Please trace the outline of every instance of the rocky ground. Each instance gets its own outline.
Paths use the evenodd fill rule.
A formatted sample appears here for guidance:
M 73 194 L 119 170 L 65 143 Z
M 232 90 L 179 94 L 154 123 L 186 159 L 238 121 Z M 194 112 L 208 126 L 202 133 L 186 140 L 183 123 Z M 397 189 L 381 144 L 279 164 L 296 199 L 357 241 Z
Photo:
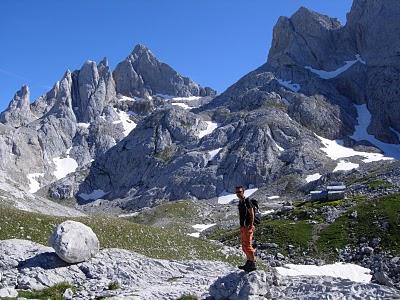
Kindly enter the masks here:
M 51 248 L 25 240 L 6 240 L 0 242 L 0 268 L 1 272 L 0 295 L 5 296 L 16 297 L 16 290 L 41 289 L 63 282 L 69 282 L 74 288 L 64 294 L 66 298 L 71 297 L 71 291 L 74 299 L 97 299 L 116 296 L 120 299 L 177 299 L 185 295 L 191 295 L 196 299 L 344 299 L 400 299 L 397 290 L 374 284 L 365 284 L 352 282 L 348 280 L 319 277 L 281 277 L 272 269 L 266 271 L 259 271 L 248 274 L 238 271 L 235 267 L 221 262 L 199 261 L 172 261 L 153 259 L 128 251 L 117 249 L 103 249 L 93 258 L 86 262 L 71 265 L 60 260 Z M 112 289 L 112 283 L 116 289 Z

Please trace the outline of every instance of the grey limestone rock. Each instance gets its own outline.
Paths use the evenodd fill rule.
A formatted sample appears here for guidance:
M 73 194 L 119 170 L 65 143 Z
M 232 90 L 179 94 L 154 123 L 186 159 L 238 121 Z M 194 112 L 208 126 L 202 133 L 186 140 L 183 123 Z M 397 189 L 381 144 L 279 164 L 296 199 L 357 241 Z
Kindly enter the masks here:
M 115 101 L 116 96 L 115 85 L 113 78 L 106 59 L 103 59 L 98 66 L 92 61 L 86 61 L 80 70 L 74 72 L 75 84 L 80 97 L 75 97 L 73 105 L 76 113 L 80 122 L 91 122 L 95 119 L 100 116 L 103 110 L 106 105 Z
M 51 245 L 59 257 L 64 261 L 70 263 L 76 263 L 86 261 L 97 254 L 99 250 L 99 240 L 91 228 L 79 222 L 73 221 L 65 221 L 57 226 L 49 240 L 49 245 Z
M 216 93 L 210 88 L 202 88 L 190 79 L 179 74 L 168 65 L 159 61 L 148 48 L 142 45 L 137 45 L 127 59 L 119 64 L 116 68 L 113 74 L 116 84 L 116 88 L 117 92 L 127 96 L 139 96 L 144 97 L 150 95 L 162 94 L 185 97 L 192 96 L 212 96 Z
M 351 10 L 348 14 L 346 28 L 349 32 L 352 38 L 351 42 L 355 44 L 359 54 L 364 58 L 369 66 L 376 67 L 400 67 L 400 43 L 398 36 L 400 29 L 400 25 L 398 21 L 398 17 L 400 13 L 400 3 L 395 0 L 354 0 Z
M 0 122 L 9 125 L 13 127 L 18 127 L 23 126 L 28 124 L 35 119 L 35 118 L 31 111 L 30 106 L 30 94 L 28 86 L 24 85 L 14 96 L 7 108 L 7 109 L 0 114 Z
M 271 275 L 261 271 L 257 271 L 246 274 L 245 272 L 237 273 L 232 273 L 226 276 L 220 278 L 216 281 L 210 286 L 210 294 L 214 299 L 218 300 L 227 299 L 236 300 L 263 299 L 264 297 L 270 289 L 270 285 L 273 281 Z M 268 275 L 271 278 L 267 278 Z

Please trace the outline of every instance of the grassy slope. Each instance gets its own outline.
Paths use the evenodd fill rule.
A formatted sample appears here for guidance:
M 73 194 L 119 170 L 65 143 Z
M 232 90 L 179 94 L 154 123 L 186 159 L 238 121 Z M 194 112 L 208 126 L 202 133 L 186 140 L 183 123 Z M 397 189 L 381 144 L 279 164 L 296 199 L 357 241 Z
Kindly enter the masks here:
M 316 202 L 299 205 L 293 211 L 283 215 L 280 220 L 263 219 L 261 224 L 256 228 L 255 239 L 259 242 L 272 242 L 278 245 L 276 251 L 286 254 L 290 244 L 294 247 L 295 253 L 301 253 L 330 260 L 334 260 L 337 256 L 337 250 L 347 245 L 356 246 L 362 237 L 369 241 L 377 237 L 382 239 L 381 246 L 382 250 L 390 251 L 395 255 L 400 255 L 400 194 L 394 194 L 377 199 L 368 200 L 364 197 L 355 197 L 351 199 L 320 203 Z M 348 207 L 347 212 L 331 224 L 320 223 L 323 219 L 319 209 L 324 206 Z M 237 230 L 225 231 L 220 230 L 213 233 L 209 238 L 216 239 L 228 244 L 233 245 L 238 243 Z M 389 225 L 387 231 L 381 227 L 384 221 Z M 352 211 L 357 211 L 357 218 L 350 218 Z M 308 220 L 318 221 L 318 224 L 309 224 Z
M 318 242 L 318 247 L 322 253 L 333 253 L 336 248 L 341 248 L 345 245 L 356 246 L 362 237 L 369 241 L 378 237 L 382 239 L 381 244 L 382 249 L 389 251 L 396 255 L 400 255 L 400 194 L 394 194 L 377 199 L 367 200 L 358 199 L 357 204 L 344 215 L 339 218 L 331 225 L 321 232 Z M 357 218 L 354 219 L 349 217 L 353 211 L 357 211 Z M 386 221 L 389 228 L 385 230 L 382 226 Z
M 156 228 L 144 225 L 140 225 L 126 220 L 101 216 L 73 218 L 73 220 L 81 222 L 91 227 L 98 237 L 102 248 L 120 248 L 134 251 L 153 258 L 170 259 L 200 259 L 225 261 L 233 263 L 237 263 L 239 257 L 226 257 L 220 252 L 220 247 L 208 241 L 190 237 L 177 230 Z M 21 211 L 11 208 L 0 207 L 0 240 L 13 238 L 24 239 L 28 239 L 46 245 L 52 232 L 57 225 L 68 219 L 63 217 L 56 217 Z
M 127 218 L 126 220 L 136 223 L 141 224 L 152 226 L 167 228 L 184 230 L 189 231 L 194 231 L 190 229 L 192 224 L 187 223 L 194 219 L 198 214 L 198 209 L 196 205 L 192 202 L 188 201 L 175 201 L 173 202 L 167 202 L 160 205 L 156 207 L 143 211 L 140 215 L 133 217 Z

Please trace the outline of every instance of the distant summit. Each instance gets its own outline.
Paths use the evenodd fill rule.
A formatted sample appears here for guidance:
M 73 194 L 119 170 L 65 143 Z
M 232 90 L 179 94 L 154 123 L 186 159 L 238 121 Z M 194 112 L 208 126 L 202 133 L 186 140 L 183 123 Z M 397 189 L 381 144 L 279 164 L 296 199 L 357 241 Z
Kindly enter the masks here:
M 139 96 L 143 97 L 151 95 L 162 94 L 184 97 L 195 96 L 213 96 L 217 93 L 209 87 L 203 88 L 189 78 L 182 76 L 168 65 L 159 61 L 147 47 L 139 44 L 134 49 L 130 55 L 122 62 L 118 64 L 113 74 L 114 79 L 116 83 L 116 92 L 126 96 Z

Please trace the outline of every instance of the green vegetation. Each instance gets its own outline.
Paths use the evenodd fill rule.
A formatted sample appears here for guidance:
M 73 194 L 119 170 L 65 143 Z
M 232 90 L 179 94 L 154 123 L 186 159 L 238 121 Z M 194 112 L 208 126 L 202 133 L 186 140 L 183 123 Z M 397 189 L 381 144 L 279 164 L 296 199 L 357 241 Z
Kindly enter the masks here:
M 167 163 L 172 159 L 175 154 L 176 150 L 176 147 L 173 145 L 167 147 L 155 155 L 155 157 L 159 158 L 161 160 L 165 163 Z
M 117 281 L 113 281 L 109 283 L 108 288 L 110 290 L 116 290 L 121 288 L 119 283 Z
M 177 299 L 178 300 L 197 300 L 198 298 L 194 296 L 190 295 L 187 295 L 183 296 Z
M 256 227 L 254 238 L 259 243 L 275 243 L 279 246 L 278 251 L 284 254 L 287 254 L 288 245 L 292 245 L 299 251 L 309 251 L 309 245 L 312 239 L 312 225 L 302 221 L 297 222 L 290 220 L 264 220 Z M 214 232 L 209 238 L 218 240 L 226 244 L 233 246 L 239 244 L 239 227 L 238 229 L 225 232 L 221 230 Z
M 255 235 L 255 239 L 259 242 L 263 242 L 276 243 L 280 248 L 282 253 L 287 253 L 288 245 L 293 245 L 297 249 L 302 252 L 304 251 L 309 252 L 309 245 L 312 238 L 312 225 L 308 224 L 304 221 L 295 222 L 291 220 L 266 220 L 259 225 L 256 230 Z
M 134 223 L 123 219 L 104 216 L 100 216 L 73 218 L 57 217 L 22 211 L 12 208 L 0 207 L 0 214 L 2 217 L 0 220 L 0 240 L 16 238 L 21 239 L 29 239 L 40 244 L 47 245 L 50 236 L 56 226 L 65 220 L 70 219 L 81 222 L 92 228 L 98 237 L 102 248 L 120 248 L 134 251 L 152 258 L 185 260 L 183 259 L 194 259 L 215 260 L 224 261 L 236 264 L 241 258 L 231 256 L 227 257 L 223 254 L 220 247 L 211 242 L 204 240 L 191 237 L 186 235 L 178 229 L 162 229 Z
M 394 186 L 388 182 L 384 180 L 373 180 L 368 182 L 368 187 L 371 189 L 375 189 L 373 190 L 380 189 L 390 188 Z
M 393 255 L 400 255 L 400 194 L 394 194 L 371 200 L 362 195 L 357 195 L 348 199 L 325 202 L 299 202 L 295 205 L 295 209 L 282 215 L 280 219 L 263 219 L 260 225 L 256 227 L 255 238 L 257 242 L 266 243 L 276 243 L 278 247 L 277 251 L 287 255 L 288 245 L 293 245 L 297 253 L 303 253 L 328 260 L 335 260 L 337 256 L 337 250 L 347 246 L 356 247 L 362 238 L 369 242 L 375 238 L 381 238 L 380 246 L 382 250 L 391 251 Z M 236 229 L 228 231 L 218 230 L 208 237 L 230 245 L 239 245 L 239 233 Z M 345 210 L 345 213 L 338 218 L 331 224 L 324 224 L 322 213 L 320 209 L 325 206 L 333 206 Z M 357 217 L 351 217 L 352 212 L 357 212 Z M 316 224 L 309 224 L 310 219 L 316 221 Z
M 382 170 L 373 170 L 368 173 L 368 175 L 360 178 L 361 177 L 351 177 L 346 180 L 346 184 L 349 185 L 357 183 L 359 184 L 363 184 L 374 190 L 379 189 L 391 188 L 393 185 L 387 181 L 377 178 L 382 174 Z
M 156 207 L 143 212 L 139 215 L 135 217 L 128 218 L 127 220 L 137 223 L 141 224 L 150 225 L 154 225 L 161 224 L 164 219 L 168 224 L 168 220 L 172 220 L 175 222 L 173 223 L 186 222 L 192 218 L 197 215 L 195 206 L 192 202 L 188 201 L 173 201 L 164 203 Z
M 69 283 L 63 282 L 65 283 L 60 283 L 53 286 L 40 291 L 18 291 L 18 296 L 21 297 L 29 299 L 39 299 L 64 300 L 63 295 L 66 289 L 70 288 L 73 289 L 73 288 Z
M 381 238 L 381 248 L 391 252 L 395 255 L 400 255 L 400 194 L 394 194 L 393 195 L 382 197 L 377 199 L 360 201 L 344 215 L 339 218 L 332 224 L 321 231 L 320 236 L 317 242 L 320 253 L 335 253 L 335 248 L 339 249 L 346 245 L 355 246 L 358 244 L 360 238 L 364 238 L 367 240 L 371 240 L 375 238 Z M 350 218 L 351 213 L 357 211 L 357 218 Z

